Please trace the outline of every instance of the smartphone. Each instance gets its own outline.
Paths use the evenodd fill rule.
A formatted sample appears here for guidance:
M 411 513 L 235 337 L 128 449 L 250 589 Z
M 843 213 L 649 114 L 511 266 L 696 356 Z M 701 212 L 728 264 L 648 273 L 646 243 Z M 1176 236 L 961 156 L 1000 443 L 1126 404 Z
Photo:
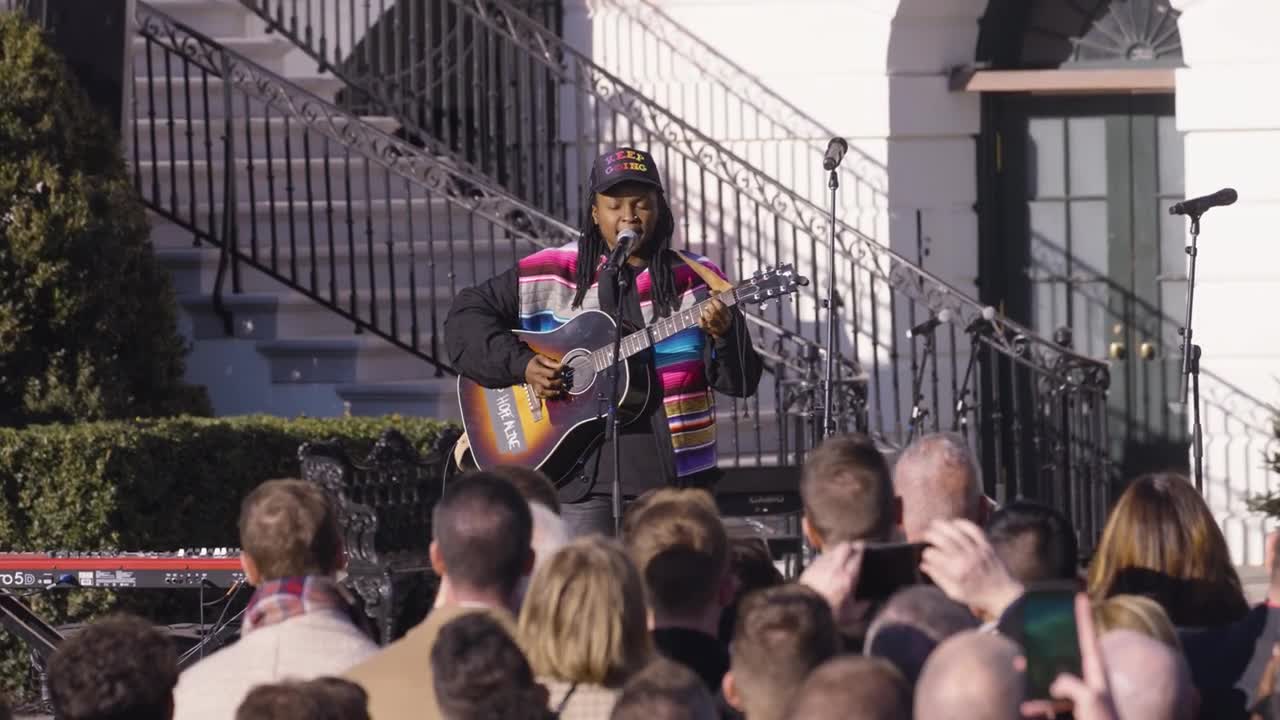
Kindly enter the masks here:
M 926 545 L 922 543 L 873 543 L 865 546 L 855 597 L 859 599 L 876 600 L 887 598 L 901 588 L 921 583 L 919 567 L 923 551 Z
M 1049 688 L 1058 675 L 1065 672 L 1081 676 L 1081 661 L 1077 626 L 1075 618 L 1075 598 L 1080 589 L 1073 583 L 1055 583 L 1030 587 L 1019 601 L 1010 608 L 1000 622 L 1000 630 L 1021 645 L 1026 661 L 1025 683 L 1028 699 L 1050 699 Z

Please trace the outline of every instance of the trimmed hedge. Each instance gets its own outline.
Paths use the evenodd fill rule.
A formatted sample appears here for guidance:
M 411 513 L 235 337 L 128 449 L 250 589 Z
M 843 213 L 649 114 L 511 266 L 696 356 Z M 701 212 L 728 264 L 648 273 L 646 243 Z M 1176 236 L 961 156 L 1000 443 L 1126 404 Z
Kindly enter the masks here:
M 397 428 L 424 454 L 445 426 L 438 421 L 391 416 L 380 418 L 294 419 L 255 416 L 224 419 L 182 418 L 0 428 L 0 547 L 0 551 L 77 550 L 168 550 L 238 545 L 237 518 L 239 503 L 248 490 L 267 479 L 298 475 L 297 449 L 303 442 L 335 438 L 346 443 L 353 457 L 362 458 L 385 429 Z M 32 607 L 53 624 L 84 621 L 115 608 L 156 608 L 159 595 L 179 595 L 151 591 L 117 592 L 90 589 L 52 592 L 31 599 Z M 11 694 L 22 691 L 28 678 L 26 653 L 15 636 L 0 632 L 0 687 Z M 193 595 L 180 593 L 188 606 L 194 606 Z

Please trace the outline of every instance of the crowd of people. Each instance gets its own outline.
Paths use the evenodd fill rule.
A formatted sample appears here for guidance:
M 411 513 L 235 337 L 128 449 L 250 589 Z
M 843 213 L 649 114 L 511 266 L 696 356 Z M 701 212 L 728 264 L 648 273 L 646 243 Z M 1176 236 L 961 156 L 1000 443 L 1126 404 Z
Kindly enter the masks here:
M 797 579 L 785 579 L 760 539 L 731 537 L 710 492 L 688 488 L 658 488 L 628 502 L 620 537 L 568 537 L 551 483 L 531 469 L 476 471 L 450 483 L 434 508 L 430 562 L 441 581 L 435 608 L 401 638 L 380 648 L 359 628 L 339 580 L 344 555 L 334 507 L 319 488 L 298 480 L 270 480 L 243 501 L 239 527 L 246 573 L 255 588 L 238 640 L 179 673 L 172 642 L 140 618 L 117 616 L 92 624 L 65 641 L 48 665 L 48 686 L 57 717 L 67 720 L 291 720 L 295 718 L 346 720 L 682 720 L 991 719 L 1075 717 L 1079 720 L 1177 720 L 1280 716 L 1280 694 L 1272 694 L 1280 651 L 1280 568 L 1272 558 L 1271 601 L 1250 608 L 1220 532 L 1202 498 L 1181 475 L 1148 475 L 1131 480 L 1112 510 L 1097 548 L 1083 564 L 1072 524 L 1057 510 L 1022 500 L 998 507 L 984 495 L 977 464 L 963 437 L 938 433 L 918 439 L 891 464 L 871 440 L 858 434 L 832 437 L 810 453 L 802 473 L 803 533 L 818 554 Z M 1036 651 L 1022 631 L 1045 587 L 1066 595 L 1076 667 L 1052 674 L 1041 691 L 1033 677 Z

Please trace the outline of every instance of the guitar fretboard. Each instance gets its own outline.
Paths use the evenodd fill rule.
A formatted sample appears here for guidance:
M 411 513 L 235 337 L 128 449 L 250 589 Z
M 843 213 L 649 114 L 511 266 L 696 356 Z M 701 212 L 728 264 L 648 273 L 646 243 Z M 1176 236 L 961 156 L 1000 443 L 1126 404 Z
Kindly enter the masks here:
M 728 307 L 733 307 L 738 301 L 736 288 L 713 296 L 703 301 L 658 320 L 646 327 L 623 337 L 620 346 L 621 354 L 624 359 L 629 358 L 655 344 L 686 330 L 697 326 L 704 306 L 717 299 Z M 591 354 L 594 369 L 598 372 L 603 372 L 611 366 L 613 361 L 613 346 L 611 342 L 608 346 L 595 350 Z

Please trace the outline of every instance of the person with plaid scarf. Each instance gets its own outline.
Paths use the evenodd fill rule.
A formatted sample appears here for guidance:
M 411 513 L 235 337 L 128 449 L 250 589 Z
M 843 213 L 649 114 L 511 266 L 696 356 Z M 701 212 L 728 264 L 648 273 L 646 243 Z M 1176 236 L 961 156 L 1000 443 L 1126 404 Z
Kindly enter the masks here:
M 346 562 L 335 510 L 321 489 L 298 479 L 268 480 L 249 494 L 243 502 L 239 522 L 243 564 L 248 582 L 257 588 L 246 609 L 239 642 L 209 656 L 181 674 L 175 693 L 175 720 L 225 720 L 234 716 L 239 704 L 253 687 L 288 678 L 302 680 L 339 674 L 377 652 L 377 646 L 352 620 L 350 605 L 334 577 Z

